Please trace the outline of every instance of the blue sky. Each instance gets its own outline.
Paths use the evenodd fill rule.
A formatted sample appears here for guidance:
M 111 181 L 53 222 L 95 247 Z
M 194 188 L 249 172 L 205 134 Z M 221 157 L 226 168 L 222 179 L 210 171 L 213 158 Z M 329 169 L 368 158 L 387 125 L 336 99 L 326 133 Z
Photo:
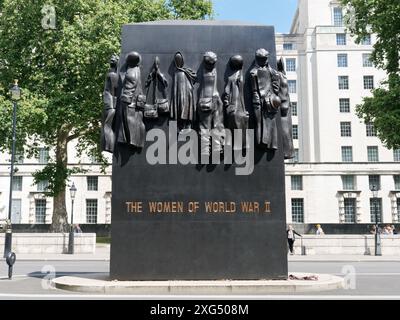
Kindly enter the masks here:
M 290 30 L 291 22 L 297 7 L 297 0 L 213 0 L 214 6 L 214 10 L 216 14 L 216 19 L 221 20 L 240 20 L 246 22 L 252 22 L 275 26 L 275 31 L 281 33 L 288 33 Z

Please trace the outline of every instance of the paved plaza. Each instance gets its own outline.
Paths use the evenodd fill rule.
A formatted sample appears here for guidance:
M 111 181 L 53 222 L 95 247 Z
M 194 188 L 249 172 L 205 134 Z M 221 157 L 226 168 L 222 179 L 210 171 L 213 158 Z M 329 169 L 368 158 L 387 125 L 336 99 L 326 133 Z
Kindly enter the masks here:
M 346 289 L 305 293 L 286 294 L 250 295 L 243 296 L 197 295 L 184 296 L 160 295 L 135 295 L 78 293 L 52 288 L 49 281 L 54 277 L 69 276 L 87 277 L 100 276 L 107 276 L 109 268 L 109 245 L 97 245 L 96 254 L 54 255 L 18 255 L 14 270 L 14 276 L 12 280 L 7 279 L 7 266 L 3 258 L 0 264 L 0 299 L 135 299 L 268 299 L 377 299 L 400 299 L 400 256 L 383 256 L 379 257 L 371 256 L 340 255 L 320 256 L 289 256 L 289 273 L 298 272 L 313 274 L 330 274 L 344 277 Z

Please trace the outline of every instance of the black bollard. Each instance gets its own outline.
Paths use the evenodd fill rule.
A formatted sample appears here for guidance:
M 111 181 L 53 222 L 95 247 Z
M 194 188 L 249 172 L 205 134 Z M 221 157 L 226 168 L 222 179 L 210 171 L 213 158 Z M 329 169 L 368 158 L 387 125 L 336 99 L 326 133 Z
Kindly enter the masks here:
M 8 278 L 12 280 L 13 266 L 16 260 L 16 256 L 14 252 L 8 252 L 6 258 L 6 263 L 7 263 L 9 267 L 8 272 Z

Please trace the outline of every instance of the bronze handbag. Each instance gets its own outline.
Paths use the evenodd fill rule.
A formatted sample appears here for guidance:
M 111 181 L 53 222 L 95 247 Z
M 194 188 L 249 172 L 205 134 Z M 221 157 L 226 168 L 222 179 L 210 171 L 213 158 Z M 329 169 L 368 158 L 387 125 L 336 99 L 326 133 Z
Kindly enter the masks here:
M 231 114 L 236 113 L 237 109 L 237 107 L 235 105 L 231 104 L 230 104 L 227 108 L 226 110 L 227 114 Z
M 152 119 L 158 118 L 158 116 L 157 105 L 149 104 L 145 104 L 144 111 L 144 117 L 147 118 L 154 118 Z
M 158 110 L 161 113 L 169 113 L 169 103 L 168 99 L 164 98 L 160 99 L 156 99 L 156 102 Z
M 169 103 L 166 90 L 167 83 L 163 75 L 158 71 L 156 78 L 158 82 L 159 81 L 162 88 L 161 92 L 162 94 L 162 98 L 157 98 L 156 101 L 157 106 L 160 113 L 166 114 L 170 112 Z
M 210 112 L 212 110 L 213 100 L 212 98 L 200 98 L 199 101 L 199 107 L 200 111 L 205 112 Z
M 146 103 L 144 107 L 144 117 L 147 118 L 154 119 L 158 118 L 158 113 L 156 99 L 155 94 L 156 96 L 156 85 L 157 85 L 155 81 L 152 81 L 153 85 L 153 93 L 151 99 L 152 97 L 152 102 L 148 102 L 149 95 L 149 91 L 151 82 L 148 82 L 147 85 L 147 94 Z
M 142 95 L 138 95 L 136 101 L 136 108 L 139 110 L 144 110 L 146 102 L 146 96 L 141 94 Z

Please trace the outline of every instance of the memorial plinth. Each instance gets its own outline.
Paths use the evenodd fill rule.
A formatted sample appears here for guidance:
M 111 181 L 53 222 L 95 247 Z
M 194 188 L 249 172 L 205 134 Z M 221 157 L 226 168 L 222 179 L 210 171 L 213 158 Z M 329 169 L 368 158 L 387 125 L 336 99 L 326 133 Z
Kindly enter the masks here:
M 112 212 L 110 278 L 121 280 L 215 280 L 230 279 L 234 280 L 287 279 L 287 261 L 284 159 L 281 134 L 278 138 L 278 148 L 275 152 L 258 147 L 254 148 L 254 169 L 249 175 L 238 175 L 236 169 L 244 166 L 239 164 L 183 164 L 174 160 L 185 141 L 174 142 L 170 129 L 171 119 L 166 115 L 153 120 L 144 120 L 146 131 L 156 128 L 165 133 L 167 146 L 167 164 L 150 164 L 146 155 L 151 142 L 147 141 L 142 149 L 136 149 L 126 144 L 117 143 L 114 150 L 112 181 Z M 254 113 L 251 94 L 250 71 L 254 67 L 255 51 L 263 47 L 270 52 L 269 65 L 276 68 L 274 27 L 225 22 L 173 22 L 172 21 L 124 25 L 122 33 L 122 49 L 120 57 L 120 72 L 127 68 L 122 64 L 129 52 L 135 51 L 141 54 L 141 80 L 144 85 L 157 55 L 161 71 L 170 85 L 167 90 L 170 102 L 174 72 L 174 56 L 179 50 L 185 59 L 185 65 L 199 73 L 203 67 L 202 60 L 205 52 L 214 52 L 219 57 L 216 65 L 218 93 L 223 94 L 229 74 L 228 61 L 234 54 L 243 56 L 244 102 L 250 115 L 249 128 L 255 128 Z M 278 130 L 282 127 L 279 113 L 276 119 Z M 200 88 L 196 84 L 194 92 L 197 100 Z M 121 115 L 117 107 L 116 120 Z

